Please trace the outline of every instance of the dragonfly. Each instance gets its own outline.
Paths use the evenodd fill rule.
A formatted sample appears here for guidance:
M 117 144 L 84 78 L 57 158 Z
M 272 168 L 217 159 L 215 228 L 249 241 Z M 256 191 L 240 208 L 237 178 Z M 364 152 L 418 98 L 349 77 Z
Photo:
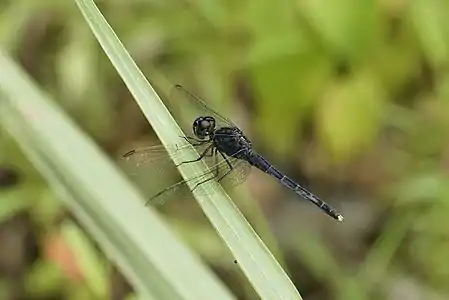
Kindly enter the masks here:
M 280 183 L 297 194 L 301 198 L 308 200 L 329 216 L 339 221 L 343 221 L 344 217 L 328 204 L 279 170 L 265 158 L 254 150 L 251 142 L 244 134 L 242 130 L 229 119 L 223 116 L 209 106 L 198 96 L 180 85 L 174 85 L 170 92 L 170 98 L 173 102 L 173 110 L 178 111 L 187 122 L 180 124 L 184 132 L 191 132 L 191 135 L 183 136 L 189 147 L 194 146 L 198 153 L 198 157 L 191 160 L 185 160 L 175 166 L 203 161 L 208 165 L 208 171 L 202 174 L 176 182 L 163 189 L 150 197 L 147 203 L 164 202 L 166 198 L 184 195 L 190 183 L 191 192 L 208 181 L 215 180 L 225 187 L 234 187 L 244 182 L 248 177 L 253 166 L 276 179 Z M 144 147 L 133 149 L 124 154 L 123 158 L 140 167 L 144 166 L 153 170 L 158 169 L 164 171 L 168 162 L 174 164 L 167 151 L 177 154 L 184 148 L 176 145 L 170 146 L 157 145 L 157 146 Z

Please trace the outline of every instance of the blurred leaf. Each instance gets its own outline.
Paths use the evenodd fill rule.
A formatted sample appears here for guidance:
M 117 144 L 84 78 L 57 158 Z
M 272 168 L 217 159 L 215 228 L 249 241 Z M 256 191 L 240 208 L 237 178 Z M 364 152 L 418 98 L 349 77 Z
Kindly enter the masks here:
M 300 8 L 304 10 L 303 15 L 310 20 L 311 24 L 319 33 L 325 41 L 329 43 L 334 47 L 337 54 L 342 54 L 351 59 L 365 56 L 372 48 L 379 36 L 378 27 L 378 23 L 379 1 L 373 0 L 305 0 L 299 2 Z
M 410 174 L 408 178 L 403 183 L 396 185 L 397 189 L 398 205 L 415 205 L 430 204 L 434 203 L 436 199 L 441 200 L 441 194 L 444 189 L 443 189 L 447 183 L 442 174 L 438 174 L 431 170 L 429 173 L 418 174 L 414 175 Z
M 6 280 L 2 279 L 0 279 L 0 299 L 7 299 L 9 296 L 9 290 L 10 286 L 8 282 Z
M 36 12 L 34 8 L 29 1 L 15 1 L 7 5 L 6 9 L 2 10 L 0 14 L 0 44 L 7 45 L 9 51 L 14 51 L 21 41 L 20 37 L 21 38 L 26 28 L 27 22 Z
M 246 7 L 245 18 L 253 36 L 250 46 L 247 59 L 249 64 L 250 79 L 255 91 L 257 116 L 256 123 L 260 138 L 267 144 L 271 145 L 272 150 L 283 154 L 293 151 L 292 147 L 299 145 L 291 142 L 300 140 L 301 126 L 303 119 L 308 115 L 313 104 L 317 99 L 320 92 L 331 74 L 331 67 L 326 54 L 314 40 L 306 28 L 298 26 L 296 11 L 292 8 L 296 2 L 289 0 L 284 0 L 273 6 L 270 1 L 252 2 Z
M 352 279 L 346 274 L 347 270 L 336 261 L 332 254 L 331 249 L 314 234 L 306 230 L 302 230 L 300 240 L 296 240 L 294 246 L 298 253 L 298 254 L 302 261 L 312 273 L 314 278 L 315 278 L 324 284 L 330 286 L 330 293 L 333 299 L 365 299 L 367 294 L 360 285 L 357 289 L 350 287 Z
M 69 27 L 69 31 L 66 37 L 67 42 L 59 54 L 57 68 L 58 66 L 58 78 L 61 85 L 61 89 L 67 97 L 63 101 L 70 105 L 73 101 L 81 99 L 86 96 L 90 83 L 94 82 L 98 76 L 97 71 L 94 52 L 89 50 L 93 44 L 86 32 L 85 28 L 73 25 Z
M 92 294 L 89 289 L 88 290 L 85 286 L 74 284 L 76 285 L 68 285 L 67 289 L 65 290 L 64 291 L 64 296 L 65 296 L 67 300 L 77 300 L 81 299 L 92 300 L 97 300 L 98 298 L 93 295 Z
M 99 298 L 104 298 L 107 296 L 108 282 L 107 284 L 108 273 L 100 256 L 87 237 L 78 226 L 76 226 L 73 222 L 65 221 L 61 228 L 61 234 L 65 241 L 71 249 L 73 251 L 76 261 L 80 268 L 86 283 L 94 294 Z
M 264 40 L 263 36 L 268 37 L 265 40 L 270 40 L 276 36 L 288 34 L 297 29 L 296 25 L 295 10 L 291 8 L 295 5 L 295 0 L 278 0 L 275 6 L 271 1 L 264 0 L 262 1 L 247 1 L 240 11 L 241 19 L 249 28 L 251 32 L 256 38 L 256 40 Z M 283 47 L 277 47 L 278 50 L 282 51 Z
M 143 200 L 118 170 L 84 134 L 52 103 L 8 57 L 0 53 L 0 89 L 8 98 L 0 98 L 0 120 L 2 124 L 19 143 L 23 150 L 56 191 L 90 232 L 106 253 L 120 268 L 134 286 L 140 296 L 149 299 L 234 299 L 221 283 L 201 262 L 199 258 L 178 242 L 171 232 L 150 208 L 142 209 Z
M 80 283 L 84 280 L 84 275 L 81 270 L 77 259 L 74 252 L 67 242 L 63 237 L 60 232 L 60 230 L 48 229 L 41 243 L 42 245 L 44 256 L 46 261 L 57 264 L 59 268 L 63 273 L 65 278 L 74 283 Z
M 409 97 L 409 93 L 406 94 L 407 98 L 405 98 L 404 89 L 409 87 L 413 81 L 418 81 L 422 75 L 422 54 L 418 46 L 419 42 L 416 38 L 415 33 L 409 23 L 402 20 L 396 20 L 395 26 L 386 24 L 384 27 L 384 36 L 381 44 L 376 47 L 376 50 L 370 62 L 370 66 L 374 69 L 381 80 L 384 87 L 390 94 L 401 97 L 397 100 L 409 102 L 414 101 L 414 97 Z
M 198 0 L 196 1 L 189 1 L 186 3 L 193 5 L 203 18 L 207 19 L 210 24 L 216 26 L 225 26 L 227 25 L 226 2 L 227 1 L 215 0 Z
M 421 47 L 424 48 L 426 54 L 429 60 L 436 66 L 443 63 L 445 64 L 449 63 L 449 21 L 448 17 L 449 7 L 449 2 L 438 0 L 416 0 L 410 2 L 410 14 L 417 33 L 421 41 Z
M 262 299 L 300 299 L 298 292 L 278 263 L 232 202 L 218 183 L 210 180 L 207 184 L 201 185 L 193 192 L 204 212 L 238 261 L 240 266 Z M 119 73 L 161 141 L 165 145 L 177 144 L 181 147 L 189 145 L 179 137 L 184 135 L 142 73 L 139 69 L 93 2 L 88 0 L 78 0 L 77 3 L 93 32 L 111 61 Z M 183 164 L 178 168 L 184 178 L 201 174 L 207 171 L 205 163 L 201 161 L 196 164 Z M 176 164 L 182 159 L 194 159 L 196 151 L 191 147 L 185 151 L 185 157 L 179 157 L 170 152 Z
M 0 223 L 4 222 L 19 212 L 29 208 L 30 204 L 26 196 L 27 191 L 23 189 L 15 189 L 10 191 L 0 192 Z
M 33 265 L 27 274 L 24 283 L 26 291 L 30 294 L 36 297 L 43 296 L 43 297 L 56 292 L 60 291 L 61 287 L 63 287 L 66 281 L 61 270 L 58 265 L 50 262 L 44 261 L 40 261 Z
M 400 212 L 396 217 L 391 219 L 388 224 L 384 227 L 385 231 L 381 235 L 375 242 L 367 256 L 356 277 L 360 285 L 362 285 L 369 290 L 377 285 L 384 277 L 388 276 L 393 259 L 401 244 L 410 232 L 410 230 L 417 218 L 418 214 L 414 213 Z
M 358 279 L 358 278 L 351 277 L 347 277 L 342 279 L 342 284 L 337 287 L 338 293 L 338 298 L 336 297 L 337 299 L 342 300 L 352 299 L 357 300 L 370 300 L 369 291 L 362 285 Z
M 127 300 L 139 300 L 139 299 L 136 295 L 132 294 L 133 295 L 129 295 L 124 299 Z
M 321 104 L 317 121 L 319 126 L 321 139 L 336 158 L 344 160 L 350 158 L 364 147 L 368 146 L 376 137 L 380 129 L 383 116 L 385 97 L 380 85 L 376 84 L 376 78 L 367 73 L 361 74 L 336 82 L 334 86 L 327 91 Z
M 437 90 L 438 98 L 442 103 L 441 104 L 442 109 L 441 110 L 442 116 L 442 120 L 446 126 L 444 126 L 445 133 L 447 134 L 449 131 L 449 75 L 445 74 L 439 78 L 436 89 Z
M 65 206 L 50 188 L 43 188 L 41 189 L 35 189 L 32 193 L 32 203 L 31 207 L 32 207 L 31 213 L 34 221 L 40 225 L 45 228 L 48 226 L 53 226 L 60 216 L 62 211 L 65 211 Z M 26 195 L 29 197 L 31 195 Z
M 291 142 L 300 140 L 300 126 L 303 120 L 308 116 L 322 89 L 322 85 L 331 77 L 331 67 L 325 56 L 317 51 L 313 52 L 307 45 L 297 44 L 296 54 L 282 55 L 263 60 L 251 66 L 252 81 L 256 91 L 257 110 L 257 127 L 260 132 L 259 136 L 267 144 L 271 145 L 270 149 L 283 153 L 294 151 L 291 147 L 299 145 Z
M 447 250 L 449 246 L 447 238 L 447 216 L 449 212 L 449 207 L 448 203 L 441 203 L 437 202 L 434 204 L 429 204 L 424 211 L 422 210 L 419 217 L 409 229 L 413 234 L 413 238 L 410 242 L 409 250 L 408 254 L 413 266 L 428 284 L 438 289 L 445 289 L 449 276 L 449 262 L 447 259 Z M 440 199 L 446 202 L 449 189 L 446 188 L 445 199 Z

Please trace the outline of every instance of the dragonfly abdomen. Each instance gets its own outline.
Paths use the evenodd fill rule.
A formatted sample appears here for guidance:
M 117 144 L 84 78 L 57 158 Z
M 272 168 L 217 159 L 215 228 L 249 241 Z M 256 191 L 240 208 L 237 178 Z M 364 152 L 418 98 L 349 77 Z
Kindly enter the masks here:
M 278 170 L 271 164 L 261 156 L 257 154 L 253 154 L 251 157 L 250 162 L 252 165 L 277 179 L 281 183 L 285 186 L 292 190 L 297 194 L 303 198 L 310 201 L 321 209 L 327 214 L 337 220 L 342 221 L 343 217 L 326 203 L 303 187 Z

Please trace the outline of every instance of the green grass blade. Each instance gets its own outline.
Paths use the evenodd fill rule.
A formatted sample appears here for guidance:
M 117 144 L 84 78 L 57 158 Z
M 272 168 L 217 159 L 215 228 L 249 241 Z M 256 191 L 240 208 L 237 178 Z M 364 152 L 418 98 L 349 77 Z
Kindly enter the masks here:
M 218 183 L 210 182 L 193 191 L 202 209 L 233 254 L 248 279 L 262 299 L 301 299 L 300 295 L 284 271 Z M 161 141 L 164 145 L 173 144 L 184 145 L 179 136 L 183 134 L 145 77 L 141 72 L 98 9 L 92 0 L 75 0 L 96 37 L 132 94 Z M 206 172 L 206 164 L 183 164 L 178 169 L 185 179 L 189 175 L 198 175 Z M 185 152 L 185 158 L 190 159 L 194 158 L 194 149 Z M 206 193 L 199 189 L 207 189 Z M 180 163 L 175 159 L 181 159 L 174 157 L 176 163 Z
M 81 222 L 90 232 L 106 253 L 119 267 L 135 288 L 139 296 L 145 299 L 234 299 L 220 281 L 202 264 L 200 260 L 178 241 L 171 232 L 150 208 L 146 209 L 141 205 L 144 200 L 128 182 L 119 170 L 105 156 L 47 96 L 38 89 L 15 63 L 0 51 L 0 123 L 17 140 L 24 151 Z

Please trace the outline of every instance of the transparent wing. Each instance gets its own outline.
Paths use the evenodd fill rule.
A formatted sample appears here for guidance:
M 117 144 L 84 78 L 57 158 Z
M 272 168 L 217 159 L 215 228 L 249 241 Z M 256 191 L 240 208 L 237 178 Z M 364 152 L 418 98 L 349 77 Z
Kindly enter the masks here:
M 239 160 L 233 157 L 228 157 L 217 152 L 211 152 L 212 156 L 206 156 L 201 159 L 209 166 L 208 172 L 195 177 L 183 181 L 179 174 L 165 147 L 161 145 L 145 147 L 136 148 L 124 154 L 122 166 L 131 178 L 151 201 L 153 203 L 165 203 L 168 199 L 177 198 L 192 198 L 191 192 L 187 185 L 189 181 L 200 184 L 204 181 L 215 179 L 219 181 L 225 188 L 231 188 L 244 182 L 250 173 L 251 167 L 249 163 L 243 160 Z M 206 143 L 195 147 L 200 154 L 206 150 L 210 144 Z M 185 147 L 181 148 L 173 145 L 171 150 L 175 155 Z
M 176 85 L 171 88 L 170 95 L 170 100 L 168 105 L 170 110 L 175 116 L 175 117 L 180 124 L 183 130 L 186 135 L 193 135 L 192 126 L 195 119 L 201 116 L 211 116 L 215 118 L 218 127 L 237 127 L 232 121 L 218 113 L 218 112 L 205 103 L 201 98 L 189 91 L 180 85 Z
M 184 150 L 186 146 L 182 147 L 175 145 L 169 146 L 167 148 L 161 145 L 154 145 L 156 146 L 140 147 L 133 149 L 122 155 L 122 159 L 117 162 L 121 168 L 138 187 L 145 196 L 149 197 L 160 189 L 164 187 L 164 184 L 170 184 L 175 182 L 181 178 L 172 159 L 168 154 L 167 149 L 174 154 L 174 156 L 180 155 L 182 150 Z M 206 145 L 197 146 L 197 151 L 201 151 Z
M 193 198 L 192 193 L 189 187 L 190 183 L 195 191 L 200 185 L 212 180 L 216 180 L 226 188 L 232 188 L 244 182 L 250 173 L 251 167 L 247 161 L 241 160 L 231 157 L 227 157 L 227 161 L 223 159 L 217 159 L 218 163 L 212 166 L 207 172 L 198 176 L 195 176 L 186 180 L 182 180 L 169 186 L 150 197 L 147 204 L 158 205 L 165 204 L 168 200 L 177 199 Z M 200 189 L 198 193 L 208 193 L 207 191 Z
M 125 153 L 122 158 L 127 163 L 133 165 L 138 168 L 141 167 L 145 167 L 145 165 L 153 165 L 152 167 L 158 164 L 165 164 L 165 161 L 171 161 L 168 151 L 172 152 L 176 155 L 186 148 L 190 147 L 190 145 L 181 146 L 173 145 L 166 147 L 162 145 L 156 145 L 152 146 L 141 147 L 135 148 Z M 202 152 L 210 143 L 205 143 L 202 145 L 194 146 L 198 152 Z
M 226 189 L 229 189 L 237 186 L 241 184 L 246 181 L 250 173 L 252 168 L 250 164 L 246 161 L 233 158 L 232 159 L 233 171 L 231 172 L 221 180 L 219 181 L 222 186 Z
M 175 157 L 182 153 L 180 152 L 184 150 L 191 145 L 181 146 L 174 145 L 166 147 L 162 145 L 157 145 L 153 146 L 134 148 L 123 155 L 122 164 L 125 168 L 127 173 L 130 175 L 135 175 L 142 172 L 156 174 L 154 173 L 170 172 L 170 169 L 174 169 L 175 165 L 167 150 L 173 153 Z M 210 147 L 211 142 L 206 142 L 202 144 L 193 146 L 200 155 Z M 217 163 L 214 162 L 211 156 L 205 155 L 202 159 L 208 166 L 212 166 Z

